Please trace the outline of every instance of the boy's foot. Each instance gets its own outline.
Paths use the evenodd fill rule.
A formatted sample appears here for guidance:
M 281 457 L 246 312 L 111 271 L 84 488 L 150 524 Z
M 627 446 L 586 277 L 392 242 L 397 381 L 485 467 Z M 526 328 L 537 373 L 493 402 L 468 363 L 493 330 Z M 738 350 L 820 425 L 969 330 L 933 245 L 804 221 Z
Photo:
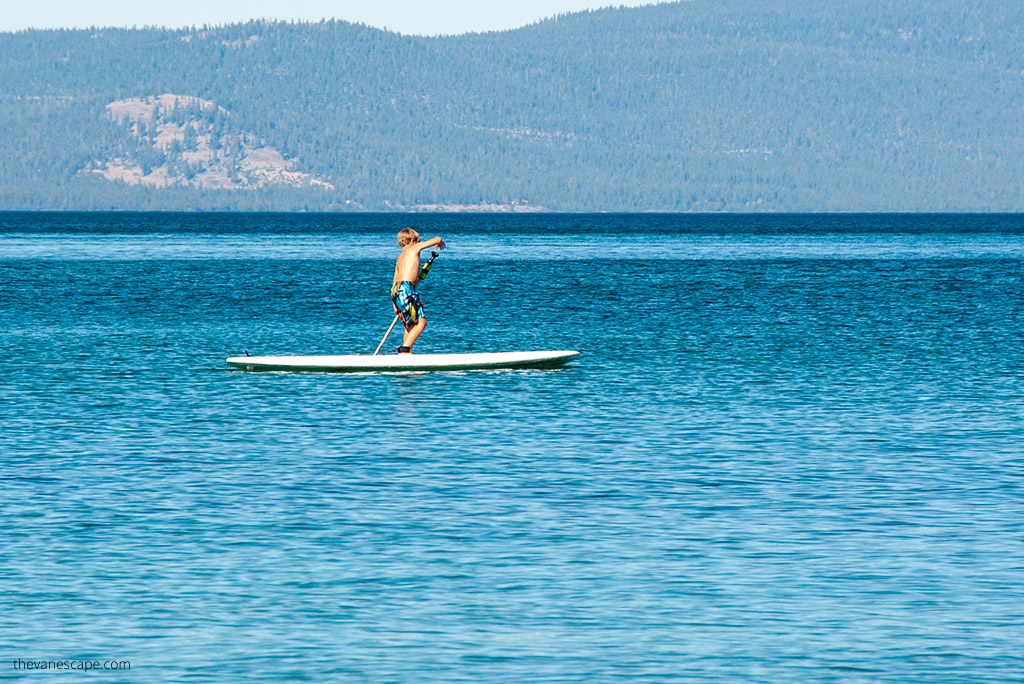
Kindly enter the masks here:
M 396 350 L 398 354 L 411 354 L 411 347 L 405 346 L 401 346 L 396 349 Z

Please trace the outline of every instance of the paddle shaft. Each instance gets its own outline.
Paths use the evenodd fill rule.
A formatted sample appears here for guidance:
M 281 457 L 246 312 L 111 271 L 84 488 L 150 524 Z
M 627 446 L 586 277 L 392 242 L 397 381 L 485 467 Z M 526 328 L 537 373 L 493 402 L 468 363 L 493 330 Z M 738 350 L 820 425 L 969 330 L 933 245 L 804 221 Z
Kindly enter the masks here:
M 400 317 L 399 315 L 396 315 L 391 325 L 388 329 L 381 341 L 374 352 L 372 356 L 376 356 L 387 340 L 398 321 Z
M 431 257 L 421 270 L 418 276 L 416 285 L 426 277 L 429 272 L 433 262 L 438 256 L 438 252 L 432 252 Z M 396 314 L 395 318 L 377 347 L 372 356 L 377 356 L 383 346 L 393 330 L 401 315 Z

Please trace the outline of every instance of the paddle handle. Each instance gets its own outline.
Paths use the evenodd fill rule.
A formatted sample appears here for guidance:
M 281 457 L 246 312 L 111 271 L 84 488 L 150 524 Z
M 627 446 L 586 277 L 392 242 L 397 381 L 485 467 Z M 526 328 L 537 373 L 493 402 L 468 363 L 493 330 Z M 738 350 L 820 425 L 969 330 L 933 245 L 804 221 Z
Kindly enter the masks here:
M 426 263 L 422 268 L 418 275 L 417 282 L 417 286 L 420 281 L 426 278 L 431 268 L 433 262 L 439 255 L 438 253 L 432 251 L 429 259 Z

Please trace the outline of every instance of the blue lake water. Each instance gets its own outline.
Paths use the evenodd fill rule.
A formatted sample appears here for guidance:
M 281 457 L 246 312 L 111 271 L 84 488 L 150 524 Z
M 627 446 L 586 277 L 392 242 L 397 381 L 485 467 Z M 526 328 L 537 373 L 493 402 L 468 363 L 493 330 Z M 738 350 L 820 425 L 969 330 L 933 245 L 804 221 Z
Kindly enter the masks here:
M 1024 216 L 536 216 L 5 214 L 0 221 L 0 678 L 66 682 L 77 674 L 16 671 L 12 660 L 128 660 L 131 672 L 93 673 L 104 681 L 601 682 L 621 681 L 780 682 L 1004 682 L 1024 679 Z M 429 322 L 418 352 L 579 349 L 583 356 L 564 369 L 393 375 L 261 374 L 227 370 L 225 357 L 242 353 L 371 353 L 392 319 L 388 295 L 398 230 L 409 224 L 450 244 L 421 288 Z

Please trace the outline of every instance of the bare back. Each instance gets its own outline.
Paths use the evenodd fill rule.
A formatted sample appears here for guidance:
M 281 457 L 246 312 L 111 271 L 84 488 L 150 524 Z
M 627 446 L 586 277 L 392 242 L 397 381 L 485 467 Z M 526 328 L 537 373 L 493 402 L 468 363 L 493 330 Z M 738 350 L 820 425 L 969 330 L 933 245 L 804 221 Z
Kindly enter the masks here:
M 421 243 L 415 243 L 415 244 L 404 247 L 396 262 L 393 283 L 398 283 L 404 281 L 416 283 L 420 269 L 420 257 Z

